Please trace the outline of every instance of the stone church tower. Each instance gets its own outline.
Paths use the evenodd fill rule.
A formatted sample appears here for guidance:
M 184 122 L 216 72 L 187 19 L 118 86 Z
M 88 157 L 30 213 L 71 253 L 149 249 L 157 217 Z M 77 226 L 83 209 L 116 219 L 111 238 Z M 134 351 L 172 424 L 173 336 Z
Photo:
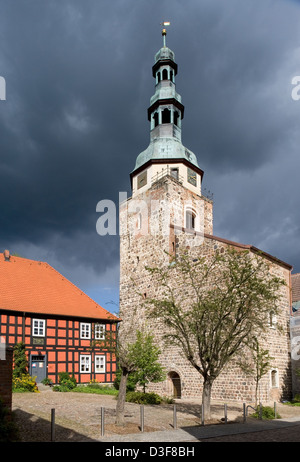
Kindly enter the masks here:
M 150 101 L 148 112 L 148 119 L 150 123 L 150 142 L 146 150 L 138 154 L 134 168 L 130 175 L 132 188 L 132 197 L 120 205 L 120 303 L 121 333 L 128 341 L 133 336 L 136 329 L 145 325 L 152 331 L 162 351 L 160 360 L 167 373 L 167 381 L 157 384 L 152 384 L 150 389 L 164 395 L 179 397 L 200 397 L 202 392 L 202 378 L 175 347 L 166 349 L 161 339 L 163 333 L 159 320 L 146 320 L 143 299 L 157 297 L 162 288 L 154 285 L 146 268 L 170 263 L 170 256 L 176 257 L 176 253 L 184 248 L 195 249 L 203 255 L 211 254 L 222 247 L 231 246 L 248 249 L 254 253 L 258 250 L 253 247 L 231 242 L 213 235 L 213 203 L 211 199 L 202 194 L 202 184 L 203 172 L 199 166 L 195 154 L 183 145 L 181 136 L 184 107 L 176 90 L 177 65 L 173 51 L 166 46 L 166 32 L 164 28 L 163 33 L 163 46 L 156 54 L 152 70 L 155 81 L 155 92 Z M 282 322 L 285 327 L 286 333 L 281 340 L 274 340 L 274 353 L 278 359 L 273 378 L 273 388 L 271 370 L 262 392 L 265 399 L 282 397 L 282 390 L 290 390 L 289 378 L 281 386 L 279 377 L 289 377 L 289 347 L 287 327 L 290 307 L 290 276 L 291 266 L 271 256 L 264 254 L 274 267 L 277 274 L 288 282 L 282 293 Z M 234 399 L 253 400 L 255 385 L 243 376 L 241 371 L 230 370 L 225 372 L 215 382 L 212 397 L 219 399 Z

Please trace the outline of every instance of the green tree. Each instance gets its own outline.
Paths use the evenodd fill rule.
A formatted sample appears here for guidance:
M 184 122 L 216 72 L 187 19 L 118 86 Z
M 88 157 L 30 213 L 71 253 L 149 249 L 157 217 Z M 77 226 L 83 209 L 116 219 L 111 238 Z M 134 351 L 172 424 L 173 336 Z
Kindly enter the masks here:
M 210 409 L 212 385 L 227 364 L 241 352 L 247 342 L 255 335 L 262 334 L 268 325 L 269 313 L 278 314 L 277 299 L 278 291 L 284 281 L 272 275 L 264 258 L 249 251 L 236 251 L 228 247 L 222 252 L 216 252 L 213 256 L 192 258 L 186 253 L 179 256 L 167 265 L 161 267 L 147 268 L 152 275 L 152 285 L 160 288 L 156 297 L 145 301 L 148 306 L 148 317 L 158 319 L 165 328 L 164 340 L 168 343 L 179 347 L 192 366 L 199 372 L 203 380 L 202 402 L 204 406 L 204 417 L 210 419 Z
M 119 390 L 116 408 L 116 424 L 121 426 L 125 424 L 125 406 L 128 376 L 132 376 L 133 381 L 138 381 L 144 388 L 150 380 L 154 381 L 163 380 L 162 370 L 157 361 L 159 353 L 159 349 L 153 344 L 153 336 L 148 333 L 134 329 L 137 319 L 133 316 L 131 323 L 132 328 L 130 332 L 134 332 L 134 336 L 127 337 L 128 331 L 124 330 L 120 334 L 120 326 L 118 325 L 115 331 L 107 331 L 103 340 L 94 340 L 91 344 L 91 349 L 97 345 L 109 352 L 116 355 L 116 360 L 118 367 L 118 374 L 120 375 Z
M 149 333 L 140 331 L 138 330 L 136 334 L 136 342 L 129 346 L 129 355 L 134 359 L 136 370 L 133 374 L 134 379 L 138 385 L 142 386 L 145 394 L 146 387 L 150 382 L 155 383 L 165 380 L 165 376 L 164 369 L 158 361 L 161 351 L 154 343 L 154 336 Z
M 269 371 L 272 366 L 272 361 L 276 358 L 269 356 L 269 350 L 261 348 L 258 340 L 255 336 L 248 342 L 248 346 L 250 350 L 250 359 L 245 359 L 241 361 L 238 361 L 238 364 L 242 370 L 246 375 L 253 376 L 255 381 L 255 405 L 258 406 L 258 395 L 259 383 L 262 377 Z
M 22 341 L 14 346 L 14 363 L 13 376 L 14 378 L 19 377 L 19 378 L 26 374 L 28 374 L 28 361 L 27 361 L 25 345 Z

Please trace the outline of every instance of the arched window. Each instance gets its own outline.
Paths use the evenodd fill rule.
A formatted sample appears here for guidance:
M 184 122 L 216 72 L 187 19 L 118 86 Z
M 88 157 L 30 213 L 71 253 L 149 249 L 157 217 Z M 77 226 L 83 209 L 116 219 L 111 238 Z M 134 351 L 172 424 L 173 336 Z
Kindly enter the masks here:
M 156 127 L 158 125 L 159 121 L 159 116 L 157 112 L 155 112 L 153 116 L 154 120 L 154 127 Z
M 160 72 L 157 72 L 157 83 L 159 83 L 161 79 L 161 75 Z
M 271 387 L 274 388 L 278 388 L 279 385 L 278 380 L 278 370 L 276 369 L 272 369 L 271 372 Z
M 168 73 L 167 69 L 164 69 L 162 75 L 162 79 L 164 80 L 168 80 Z
M 193 211 L 189 210 L 187 210 L 186 213 L 186 228 L 189 229 L 195 229 L 196 219 L 196 215 Z
M 168 123 L 170 123 L 171 117 L 170 119 L 171 113 L 169 109 L 165 108 L 162 112 L 162 122 L 163 124 Z
M 170 79 L 173 83 L 174 82 L 173 77 L 173 72 L 171 69 L 170 74 Z

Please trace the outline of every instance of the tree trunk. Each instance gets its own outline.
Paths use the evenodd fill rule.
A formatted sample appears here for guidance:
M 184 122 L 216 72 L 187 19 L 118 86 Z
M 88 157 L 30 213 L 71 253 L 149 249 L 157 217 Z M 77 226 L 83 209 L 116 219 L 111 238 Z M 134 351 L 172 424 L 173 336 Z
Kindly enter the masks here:
M 203 385 L 202 401 L 202 405 L 204 408 L 204 420 L 209 420 L 211 417 L 211 395 L 212 385 L 212 381 L 208 379 L 205 379 Z
M 124 426 L 125 424 L 125 420 L 124 416 L 125 412 L 126 388 L 128 376 L 129 374 L 127 369 L 126 368 L 122 368 L 122 373 L 120 382 L 118 398 L 116 408 L 116 425 Z

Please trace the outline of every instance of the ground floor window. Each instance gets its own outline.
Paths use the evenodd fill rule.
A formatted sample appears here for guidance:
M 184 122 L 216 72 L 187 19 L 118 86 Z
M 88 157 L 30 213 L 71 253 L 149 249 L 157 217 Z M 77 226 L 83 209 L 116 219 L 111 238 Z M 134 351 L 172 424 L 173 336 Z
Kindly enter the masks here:
M 96 355 L 95 358 L 95 372 L 98 373 L 104 373 L 106 368 L 105 360 L 105 356 L 103 355 Z
M 91 371 L 91 356 L 89 355 L 81 355 L 80 358 L 80 372 L 83 373 L 90 373 Z

